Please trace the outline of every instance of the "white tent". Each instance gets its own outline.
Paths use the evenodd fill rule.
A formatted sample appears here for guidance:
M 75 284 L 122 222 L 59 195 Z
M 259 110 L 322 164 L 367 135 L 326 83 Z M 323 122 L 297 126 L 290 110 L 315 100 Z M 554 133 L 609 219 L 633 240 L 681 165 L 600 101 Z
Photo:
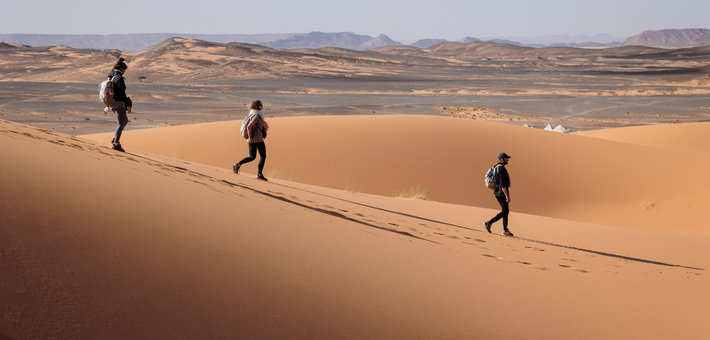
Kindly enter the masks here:
M 530 125 L 526 123 L 522 126 L 524 127 L 531 128 L 535 128 L 531 126 Z
M 544 130 L 549 131 L 553 131 L 554 129 L 549 123 L 544 129 Z
M 570 130 L 565 127 L 561 125 L 559 125 L 552 130 L 553 131 L 563 133 L 568 133 L 572 131 Z

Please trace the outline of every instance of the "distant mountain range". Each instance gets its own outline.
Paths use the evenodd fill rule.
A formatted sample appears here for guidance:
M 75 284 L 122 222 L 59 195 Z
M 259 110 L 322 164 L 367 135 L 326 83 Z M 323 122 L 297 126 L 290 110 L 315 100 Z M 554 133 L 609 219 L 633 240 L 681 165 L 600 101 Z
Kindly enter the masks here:
M 699 29 L 670 29 L 655 31 L 645 31 L 638 35 L 630 37 L 621 43 L 622 46 L 636 45 L 641 46 L 672 48 L 698 47 L 710 45 L 710 29 Z
M 267 47 L 282 49 L 295 49 L 306 48 L 315 49 L 325 47 L 335 47 L 356 50 L 362 50 L 385 46 L 399 46 L 403 44 L 394 41 L 387 36 L 382 34 L 374 38 L 367 35 L 359 35 L 349 32 L 333 33 L 311 32 L 304 35 L 297 35 L 283 39 L 260 44 Z
M 405 46 L 401 43 L 393 40 L 384 34 L 374 37 L 347 32 L 331 33 L 311 32 L 306 34 L 301 33 L 281 34 L 180 34 L 174 33 L 144 34 L 90 35 L 62 35 L 10 34 L 0 35 L 0 42 L 33 46 L 55 46 L 62 45 L 78 48 L 86 48 L 102 50 L 113 49 L 129 52 L 142 51 L 173 37 L 183 37 L 221 43 L 235 42 L 256 44 L 277 49 L 316 49 L 326 47 L 334 47 L 355 50 L 364 50 L 387 46 Z M 482 38 L 467 37 L 455 42 L 467 44 L 474 42 L 491 42 L 526 47 L 549 47 L 553 46 L 572 47 L 603 48 L 634 45 L 651 47 L 672 48 L 697 47 L 710 45 L 710 29 L 670 29 L 655 31 L 646 31 L 623 40 L 607 34 L 599 34 L 594 36 L 578 35 L 556 35 L 536 37 Z M 407 46 L 425 49 L 441 43 L 451 42 L 444 39 L 421 39 Z M 0 48 L 10 48 L 9 44 Z
M 454 42 L 468 44 L 474 42 L 491 42 L 516 46 L 533 47 L 561 46 L 572 47 L 611 47 L 618 46 L 621 39 L 615 38 L 607 34 L 599 34 L 601 35 L 591 36 L 578 35 L 574 36 L 562 35 L 534 37 L 516 37 L 503 39 L 499 38 L 485 38 L 481 39 L 472 37 L 467 37 L 461 40 L 455 41 L 450 41 L 443 39 L 423 39 L 409 45 L 420 48 L 427 48 L 442 42 Z

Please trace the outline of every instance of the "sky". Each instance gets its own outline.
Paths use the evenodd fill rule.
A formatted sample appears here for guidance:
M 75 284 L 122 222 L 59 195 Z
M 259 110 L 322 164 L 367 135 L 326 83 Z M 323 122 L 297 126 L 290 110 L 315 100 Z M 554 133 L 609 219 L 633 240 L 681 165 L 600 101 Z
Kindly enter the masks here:
M 643 31 L 676 28 L 710 28 L 710 0 L 600 0 L 588 1 L 566 0 L 396 0 L 263 0 L 255 1 L 233 0 L 130 0 L 112 1 L 88 0 L 0 0 L 0 6 L 4 13 L 0 22 L 0 34 L 101 34 L 154 33 L 239 34 L 331 32 L 353 32 L 357 34 L 374 36 L 385 34 L 397 41 L 411 41 L 428 38 L 459 40 L 465 37 L 529 37 L 551 35 L 592 35 L 607 33 L 615 37 L 633 36 Z

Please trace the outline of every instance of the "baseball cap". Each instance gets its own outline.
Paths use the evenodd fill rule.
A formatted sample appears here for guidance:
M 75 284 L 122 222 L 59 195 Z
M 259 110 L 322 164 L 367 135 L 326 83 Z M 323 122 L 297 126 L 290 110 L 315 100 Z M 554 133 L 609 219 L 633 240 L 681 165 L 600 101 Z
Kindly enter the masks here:
M 505 153 L 500 153 L 502 154 L 499 154 L 498 158 L 499 160 L 505 158 L 511 158 L 510 156 Z

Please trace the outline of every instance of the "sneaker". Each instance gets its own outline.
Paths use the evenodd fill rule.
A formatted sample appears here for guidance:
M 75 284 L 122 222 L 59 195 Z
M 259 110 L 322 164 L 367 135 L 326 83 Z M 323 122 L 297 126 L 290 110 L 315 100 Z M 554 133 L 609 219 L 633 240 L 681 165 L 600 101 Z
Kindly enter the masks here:
M 264 181 L 268 181 L 268 179 L 266 179 L 262 174 L 258 174 L 260 175 L 257 175 L 256 179 Z
M 124 152 L 125 152 L 125 151 L 120 144 L 121 143 L 112 143 L 112 149 L 117 151 Z
M 238 163 L 234 163 L 236 164 L 233 164 L 233 172 L 236 174 L 240 173 L 239 172 L 239 170 L 241 166 L 242 165 Z
M 491 233 L 491 226 L 489 222 L 485 222 L 483 223 L 488 233 Z
M 501 234 L 504 236 L 514 236 L 513 233 L 508 230 L 506 230 Z

